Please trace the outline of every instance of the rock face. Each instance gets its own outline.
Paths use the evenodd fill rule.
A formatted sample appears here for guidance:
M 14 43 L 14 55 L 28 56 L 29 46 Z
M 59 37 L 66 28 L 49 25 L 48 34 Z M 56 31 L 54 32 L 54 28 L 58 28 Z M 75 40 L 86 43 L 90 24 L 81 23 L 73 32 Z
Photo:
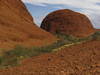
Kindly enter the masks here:
M 43 29 L 53 34 L 58 33 L 65 33 L 73 36 L 78 38 L 82 38 L 86 37 L 90 35 L 96 31 L 93 27 L 89 19 L 84 15 L 80 13 L 72 11 L 73 10 L 66 9 L 61 10 L 55 11 L 46 16 L 42 22 L 41 27 Z
M 0 48 L 14 48 L 12 47 L 16 44 L 23 44 L 27 46 L 34 45 L 39 46 L 54 43 L 52 42 L 56 41 L 56 38 L 54 36 L 47 32 L 35 25 L 34 21 L 33 23 L 33 19 L 32 17 L 28 11 L 26 7 L 22 2 L 21 0 L 0 0 Z

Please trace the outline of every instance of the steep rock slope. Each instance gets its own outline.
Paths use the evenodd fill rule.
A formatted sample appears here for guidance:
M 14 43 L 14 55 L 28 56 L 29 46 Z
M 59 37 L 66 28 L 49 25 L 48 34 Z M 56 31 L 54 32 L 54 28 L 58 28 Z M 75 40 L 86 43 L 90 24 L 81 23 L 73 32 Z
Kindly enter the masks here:
M 43 45 L 50 44 L 54 42 L 55 40 L 56 42 L 56 38 L 54 36 L 47 32 L 35 25 L 34 21 L 33 23 L 33 19 L 32 17 L 28 11 L 26 7 L 21 0 L 0 0 L 0 48 L 14 48 L 12 47 L 16 44 L 23 44 L 27 46 L 34 45 L 38 46 Z
M 90 35 L 96 31 L 98 30 L 94 29 L 89 19 L 84 15 L 80 13 L 72 11 L 73 10 L 66 9 L 62 9 L 64 10 L 58 10 L 51 13 L 45 17 L 41 25 L 41 28 L 53 34 L 58 33 L 66 33 L 75 37 L 82 38 L 86 37 Z

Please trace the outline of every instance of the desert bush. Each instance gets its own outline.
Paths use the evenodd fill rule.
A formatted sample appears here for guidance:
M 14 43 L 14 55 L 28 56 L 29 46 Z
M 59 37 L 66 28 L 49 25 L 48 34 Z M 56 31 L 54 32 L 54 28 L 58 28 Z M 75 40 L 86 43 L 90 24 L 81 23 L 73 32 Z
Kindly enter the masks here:
M 98 40 L 98 39 L 100 36 L 100 32 L 97 32 L 92 35 L 88 37 L 82 39 L 78 39 L 71 36 L 67 34 L 62 33 L 56 34 L 56 36 L 60 36 L 62 37 L 58 40 L 54 44 L 46 46 L 38 47 L 33 46 L 29 47 L 27 47 L 24 45 L 20 45 L 18 44 L 14 46 L 14 49 L 8 51 L 3 54 L 1 58 L 0 56 L 0 65 L 2 65 L 2 68 L 6 68 L 7 66 L 14 67 L 18 66 L 20 61 L 22 61 L 24 59 L 33 57 L 44 53 L 48 53 L 54 51 L 52 50 L 57 49 L 67 44 L 77 43 L 78 42 L 82 41 L 86 40 L 84 41 L 95 39 L 93 40 Z
M 98 31 L 93 34 L 85 38 L 81 39 L 79 39 L 79 41 L 83 41 L 86 40 L 84 41 L 95 40 L 95 41 L 99 40 L 100 36 L 100 31 Z
M 99 37 L 97 36 L 93 36 L 93 40 L 96 41 L 100 40 L 99 39 Z
M 62 46 L 66 44 L 66 42 L 59 40 L 58 39 L 57 43 L 55 43 L 51 45 L 39 47 L 33 47 L 35 46 L 29 47 L 27 47 L 23 45 L 18 45 L 18 44 L 14 46 L 14 49 L 6 52 L 5 53 L 0 59 L 0 66 L 1 64 L 3 68 L 4 68 L 8 66 L 15 67 L 16 64 L 18 66 L 20 61 L 23 59 L 32 57 L 45 53 L 52 52 L 52 50 Z
M 58 35 L 63 36 L 61 37 L 65 39 L 63 40 L 65 40 L 69 43 L 73 43 L 71 42 L 75 43 L 78 42 L 78 39 L 73 37 L 68 34 L 62 33 L 58 33 L 60 34 L 56 34 L 56 36 L 60 36 Z

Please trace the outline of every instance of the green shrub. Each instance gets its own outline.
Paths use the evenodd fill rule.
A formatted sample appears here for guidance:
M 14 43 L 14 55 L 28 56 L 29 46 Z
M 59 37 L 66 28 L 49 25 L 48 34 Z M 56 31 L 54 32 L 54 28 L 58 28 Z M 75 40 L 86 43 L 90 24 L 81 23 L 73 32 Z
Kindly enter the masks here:
M 99 39 L 99 37 L 97 36 L 93 36 L 93 40 L 96 41 L 100 40 Z
M 18 66 L 20 61 L 22 61 L 24 59 L 33 57 L 44 53 L 48 53 L 54 51 L 52 50 L 57 49 L 67 44 L 70 44 L 80 42 L 85 40 L 86 41 L 91 40 L 95 39 L 93 40 L 98 40 L 100 36 L 100 32 L 97 32 L 92 35 L 88 37 L 82 39 L 78 39 L 71 36 L 67 34 L 61 33 L 55 35 L 58 36 L 60 35 L 62 37 L 58 40 L 57 41 L 57 42 L 51 45 L 39 47 L 30 46 L 32 47 L 27 47 L 24 45 L 18 45 L 20 44 L 15 45 L 13 50 L 10 50 L 6 52 L 1 56 L 3 57 L 0 57 L 0 66 L 1 64 L 3 68 L 8 67 L 6 66 L 14 67 Z
M 14 65 L 18 65 L 19 62 L 23 59 L 33 57 L 44 53 L 53 52 L 51 51 L 62 46 L 66 44 L 67 42 L 63 40 L 58 40 L 57 42 L 51 45 L 39 47 L 33 47 L 35 46 L 31 47 L 27 47 L 23 45 L 18 45 L 18 44 L 14 46 L 14 49 L 6 52 L 5 53 L 0 60 L 1 64 L 0 62 L 1 65 L 2 63 L 3 67 L 9 66 L 13 67 Z

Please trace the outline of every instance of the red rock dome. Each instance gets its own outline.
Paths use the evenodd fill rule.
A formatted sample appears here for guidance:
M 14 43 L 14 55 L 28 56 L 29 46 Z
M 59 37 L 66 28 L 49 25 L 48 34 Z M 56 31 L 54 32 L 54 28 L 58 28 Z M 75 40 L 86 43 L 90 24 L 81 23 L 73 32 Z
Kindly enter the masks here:
M 84 15 L 80 13 L 72 11 L 73 10 L 66 9 L 62 9 L 64 10 L 58 10 L 53 12 L 46 16 L 42 22 L 41 27 L 43 29 L 53 34 L 60 33 L 65 33 L 73 36 L 78 38 L 82 38 L 86 37 L 90 35 L 96 31 L 93 27 L 89 19 Z
M 16 44 L 23 44 L 27 46 L 30 46 L 34 45 L 39 46 L 53 43 L 57 40 L 56 39 L 54 36 L 47 32 L 35 25 L 34 21 L 33 23 L 33 19 L 32 17 L 28 11 L 26 7 L 21 0 L 0 0 L 0 48 L 14 48 L 12 47 Z

